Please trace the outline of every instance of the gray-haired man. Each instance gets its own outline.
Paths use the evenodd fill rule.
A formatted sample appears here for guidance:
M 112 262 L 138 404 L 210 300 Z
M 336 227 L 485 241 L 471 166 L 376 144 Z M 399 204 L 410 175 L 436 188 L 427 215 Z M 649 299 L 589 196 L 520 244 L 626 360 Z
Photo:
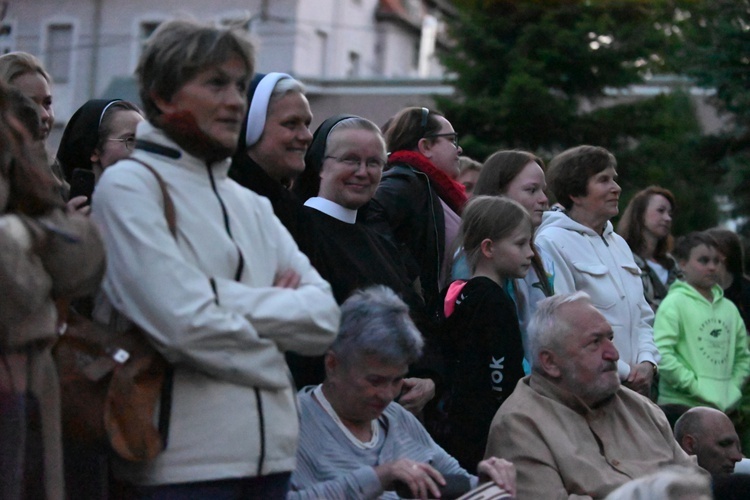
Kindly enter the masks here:
M 486 455 L 500 455 L 513 462 L 517 470 L 517 498 L 602 498 L 618 486 L 668 464 L 695 465 L 676 442 L 663 412 L 647 398 L 621 386 L 617 371 L 618 352 L 613 343 L 613 330 L 602 314 L 592 305 L 585 292 L 550 297 L 542 301 L 529 327 L 532 374 L 520 381 L 514 392 L 498 411 L 491 426 Z

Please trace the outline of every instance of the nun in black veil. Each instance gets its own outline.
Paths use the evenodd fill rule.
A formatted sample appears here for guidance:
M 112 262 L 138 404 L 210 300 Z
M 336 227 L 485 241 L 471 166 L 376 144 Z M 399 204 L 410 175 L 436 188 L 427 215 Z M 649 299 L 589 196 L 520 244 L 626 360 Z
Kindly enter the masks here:
M 324 121 L 316 132 L 305 159 L 306 169 L 295 183 L 293 189 L 315 222 L 316 236 L 316 250 L 311 257 L 313 264 L 322 276 L 331 283 L 335 297 L 340 304 L 356 289 L 378 284 L 389 286 L 413 308 L 422 304 L 412 285 L 414 280 L 408 274 L 394 245 L 364 225 L 357 223 L 357 211 L 371 199 L 379 184 L 386 158 L 384 139 L 377 126 L 366 119 L 351 115 L 338 115 Z
M 304 201 L 305 209 L 313 223 L 315 235 L 314 251 L 308 254 L 314 267 L 331 285 L 337 302 L 342 303 L 355 290 L 376 284 L 390 287 L 409 305 L 411 314 L 417 324 L 425 324 L 425 306 L 415 284 L 416 273 L 409 274 L 396 246 L 367 226 L 357 222 L 357 211 L 370 200 L 377 189 L 387 159 L 385 141 L 379 128 L 369 120 L 353 115 L 337 115 L 324 121 L 316 131 L 305 158 L 305 169 L 294 183 L 293 190 L 299 199 Z M 290 365 L 298 385 L 308 385 L 321 382 L 324 377 L 322 358 L 313 362 L 307 378 L 301 374 L 295 362 Z M 428 400 L 432 392 L 432 382 L 420 379 L 407 379 L 406 388 L 411 389 L 413 384 L 426 384 L 415 391 Z M 415 393 L 415 405 L 410 408 L 410 396 L 401 401 L 410 409 L 420 407 L 425 401 Z

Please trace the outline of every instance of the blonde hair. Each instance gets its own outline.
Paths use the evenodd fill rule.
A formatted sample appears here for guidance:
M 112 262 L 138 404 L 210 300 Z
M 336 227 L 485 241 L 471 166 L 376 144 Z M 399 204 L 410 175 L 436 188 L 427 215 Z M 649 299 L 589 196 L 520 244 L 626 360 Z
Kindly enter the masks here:
M 467 261 L 472 272 L 476 269 L 481 253 L 481 242 L 486 239 L 497 241 L 508 237 L 520 226 L 525 223 L 531 231 L 533 227 L 531 217 L 526 209 L 517 202 L 509 198 L 501 196 L 478 196 L 469 201 L 463 212 L 460 232 Z
M 52 83 L 51 77 L 44 68 L 41 62 L 34 55 L 24 52 L 11 52 L 0 56 L 0 80 L 12 85 L 14 80 L 18 77 L 28 73 L 39 73 L 48 83 Z

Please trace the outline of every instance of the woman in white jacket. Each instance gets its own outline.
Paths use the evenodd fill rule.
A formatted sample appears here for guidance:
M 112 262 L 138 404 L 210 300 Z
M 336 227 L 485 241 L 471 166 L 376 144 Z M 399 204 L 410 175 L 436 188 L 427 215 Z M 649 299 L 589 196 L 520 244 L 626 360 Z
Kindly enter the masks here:
M 327 283 L 321 278 L 274 215 L 269 202 L 230 180 L 227 174 L 246 109 L 246 88 L 253 71 L 252 46 L 239 33 L 184 21 L 164 23 L 148 41 L 137 69 L 141 96 L 148 121 L 138 125 L 136 148 L 131 157 L 105 170 L 93 199 L 93 217 L 101 225 L 110 259 L 103 287 L 104 299 L 95 312 L 98 319 L 114 324 L 123 317 L 139 325 L 173 367 L 173 389 L 166 449 L 149 463 L 115 463 L 115 475 L 133 485 L 132 498 L 283 498 L 295 463 L 298 428 L 295 393 L 283 355 L 287 349 L 309 355 L 322 354 L 335 336 L 340 314 Z M 141 162 L 150 165 L 163 179 L 176 211 L 176 237 L 171 235 L 163 210 L 164 199 L 155 176 Z
M 614 232 L 610 219 L 618 214 L 618 206 L 621 189 L 617 183 L 616 160 L 605 148 L 591 146 L 579 146 L 565 151 L 552 159 L 547 172 L 549 187 L 564 211 L 547 212 L 536 234 L 535 242 L 554 262 L 555 273 L 554 288 L 556 293 L 568 293 L 579 290 L 587 292 L 591 297 L 592 302 L 607 319 L 614 331 L 614 341 L 619 353 L 618 372 L 625 386 L 649 396 L 651 383 L 660 357 L 653 339 L 653 312 L 644 297 L 639 269 L 626 242 Z

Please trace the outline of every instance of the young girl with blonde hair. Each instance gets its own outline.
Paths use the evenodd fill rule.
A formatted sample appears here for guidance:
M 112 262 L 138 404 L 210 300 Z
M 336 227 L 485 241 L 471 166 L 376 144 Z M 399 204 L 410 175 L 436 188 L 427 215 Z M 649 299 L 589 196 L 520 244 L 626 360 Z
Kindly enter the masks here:
M 471 279 L 454 281 L 443 292 L 439 315 L 441 323 L 437 339 L 445 362 L 445 385 L 435 414 L 428 424 L 436 440 L 469 471 L 483 456 L 490 424 L 497 410 L 524 375 L 522 364 L 524 353 L 515 305 L 506 290 L 512 280 L 525 276 L 532 262 L 532 220 L 527 210 L 517 202 L 505 197 L 479 196 L 470 201 L 464 210 L 461 233 L 467 258 L 472 274 Z

